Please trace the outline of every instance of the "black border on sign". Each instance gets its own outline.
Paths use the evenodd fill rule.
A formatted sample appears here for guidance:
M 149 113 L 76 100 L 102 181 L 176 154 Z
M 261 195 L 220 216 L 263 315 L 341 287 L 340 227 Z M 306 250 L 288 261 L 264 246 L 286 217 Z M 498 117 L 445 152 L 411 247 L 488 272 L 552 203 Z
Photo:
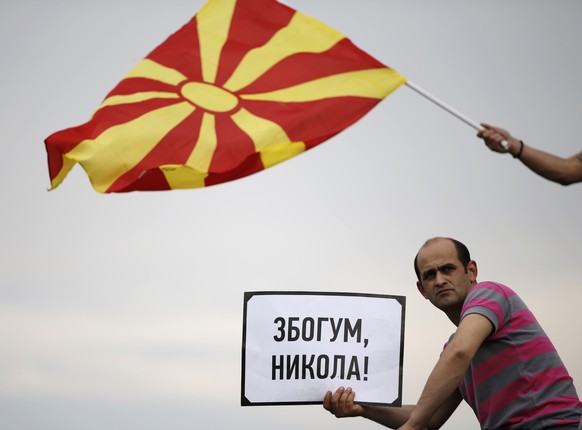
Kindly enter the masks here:
M 361 404 L 402 407 L 402 388 L 403 370 L 404 348 L 405 326 L 406 296 L 402 296 L 378 294 L 339 292 L 323 292 L 301 291 L 256 291 L 254 292 L 244 292 L 243 311 L 242 346 L 241 363 L 241 406 L 271 406 L 294 405 L 318 405 L 323 403 L 323 400 L 319 402 L 315 401 L 297 402 L 251 402 L 245 396 L 245 360 L 246 340 L 247 306 L 248 301 L 255 295 L 308 295 L 331 296 L 351 296 L 393 299 L 400 303 L 402 307 L 401 322 L 400 345 L 398 388 L 398 397 L 394 402 L 390 403 L 362 402 L 356 402 Z

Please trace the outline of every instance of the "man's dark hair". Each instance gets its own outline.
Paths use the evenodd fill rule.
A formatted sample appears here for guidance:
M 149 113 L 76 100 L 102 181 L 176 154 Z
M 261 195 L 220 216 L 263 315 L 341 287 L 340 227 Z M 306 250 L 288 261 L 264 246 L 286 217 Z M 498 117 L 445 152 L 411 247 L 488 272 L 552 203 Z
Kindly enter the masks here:
M 423 248 L 430 243 L 437 240 L 447 240 L 452 241 L 456 249 L 458 258 L 461 263 L 466 270 L 468 265 L 471 260 L 470 252 L 466 246 L 461 242 L 455 239 L 448 237 L 435 237 L 426 241 L 420 249 L 416 255 L 414 259 L 414 267 L 417 278 L 420 282 L 420 272 L 418 266 L 418 255 Z

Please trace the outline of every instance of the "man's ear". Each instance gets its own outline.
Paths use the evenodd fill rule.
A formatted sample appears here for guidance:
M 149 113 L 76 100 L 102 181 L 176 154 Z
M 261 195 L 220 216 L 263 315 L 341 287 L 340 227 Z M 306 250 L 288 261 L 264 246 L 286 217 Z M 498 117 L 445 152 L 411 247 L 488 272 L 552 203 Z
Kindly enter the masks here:
M 429 299 L 428 298 L 425 291 L 423 286 L 422 285 L 420 281 L 417 281 L 416 285 L 418 290 L 423 296 L 425 299 Z
M 472 283 L 476 283 L 477 280 L 478 270 L 476 261 L 472 260 L 468 263 L 467 268 L 467 273 L 469 274 L 470 280 Z

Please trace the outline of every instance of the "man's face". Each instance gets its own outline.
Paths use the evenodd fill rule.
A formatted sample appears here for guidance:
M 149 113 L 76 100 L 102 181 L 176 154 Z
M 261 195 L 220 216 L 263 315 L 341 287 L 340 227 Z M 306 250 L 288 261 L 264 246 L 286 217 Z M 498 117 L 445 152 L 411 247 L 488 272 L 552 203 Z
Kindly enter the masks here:
M 466 269 L 458 258 L 457 251 L 452 241 L 444 239 L 438 239 L 431 242 L 421 249 L 418 255 L 417 262 L 420 274 L 420 280 L 416 285 L 422 295 L 438 308 L 444 311 L 460 311 L 466 297 L 471 288 L 475 284 L 477 275 L 477 267 L 475 262 L 471 260 Z

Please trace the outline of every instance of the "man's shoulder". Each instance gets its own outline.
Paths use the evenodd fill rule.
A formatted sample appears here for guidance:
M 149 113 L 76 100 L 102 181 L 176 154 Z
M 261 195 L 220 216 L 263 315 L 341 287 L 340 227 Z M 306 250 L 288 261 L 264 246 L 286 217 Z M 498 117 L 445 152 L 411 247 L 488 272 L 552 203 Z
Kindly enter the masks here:
M 493 294 L 501 294 L 507 298 L 516 295 L 516 294 L 512 289 L 505 285 L 497 282 L 487 281 L 476 283 L 468 295 L 472 297 L 477 296 L 485 296 Z
M 522 301 L 519 297 L 512 289 L 505 285 L 497 282 L 486 281 L 477 283 L 468 293 L 463 306 L 463 312 L 470 308 L 476 307 L 493 308 L 504 308 L 510 303 Z

